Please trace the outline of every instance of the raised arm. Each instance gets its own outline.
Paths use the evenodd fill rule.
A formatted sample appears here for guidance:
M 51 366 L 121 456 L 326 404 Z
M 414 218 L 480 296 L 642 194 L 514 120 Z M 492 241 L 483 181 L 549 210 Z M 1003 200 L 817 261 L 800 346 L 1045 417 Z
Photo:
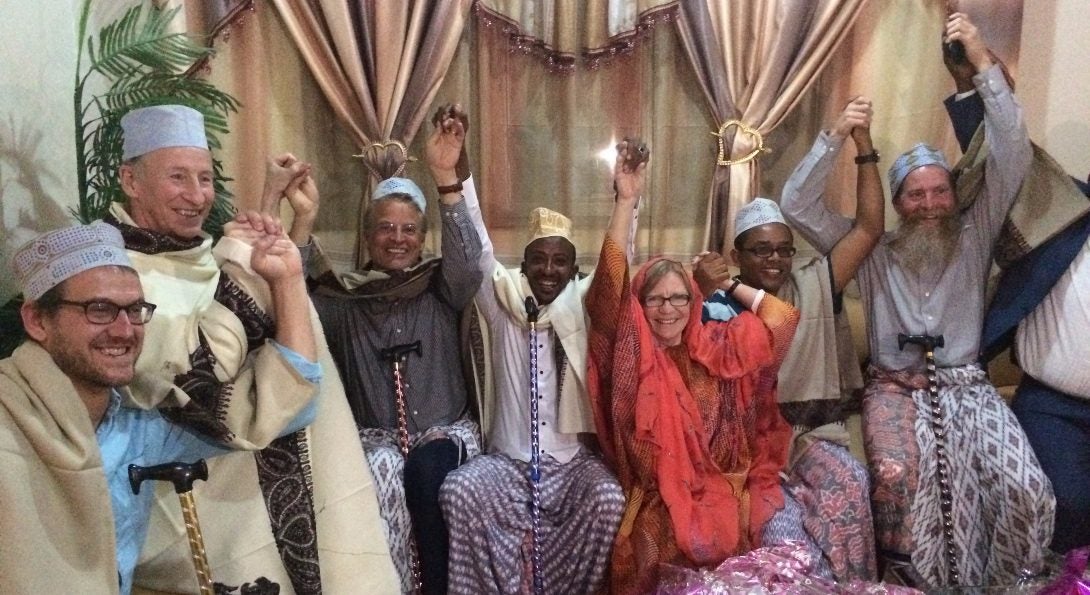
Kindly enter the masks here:
M 859 96 L 849 103 L 829 132 L 830 136 L 838 137 L 841 141 L 850 134 L 857 148 L 857 203 L 856 218 L 850 230 L 834 246 L 829 255 L 832 271 L 834 294 L 840 293 L 856 273 L 861 264 L 871 252 L 884 232 L 884 197 L 878 164 L 878 155 L 874 148 L 870 133 L 872 117 L 872 107 L 869 99 Z
M 468 117 L 459 105 L 449 105 L 439 109 L 433 121 L 435 127 L 426 142 L 425 158 L 440 195 L 441 204 L 443 264 L 442 271 L 444 282 L 443 295 L 459 309 L 468 304 L 478 292 L 485 277 L 491 270 L 486 271 L 481 267 L 485 261 L 484 244 L 488 240 L 473 186 L 465 172 L 470 193 L 459 172 L 462 161 L 467 164 L 465 138 L 468 128 Z M 489 240 L 489 261 L 493 261 L 491 244 Z M 472 206 L 465 198 L 471 194 L 473 201 Z
M 997 236 L 1016 196 L 1032 159 L 1032 151 L 1021 109 L 999 65 L 994 60 L 974 25 L 964 13 L 953 13 L 947 18 L 944 42 L 961 42 L 964 46 L 966 58 L 976 71 L 973 81 L 985 107 L 985 139 L 988 149 L 985 171 L 985 192 L 970 207 L 969 217 L 991 241 Z
M 229 237 L 239 238 L 244 235 L 252 246 L 250 265 L 254 272 L 268 284 L 271 300 L 271 313 L 276 323 L 275 341 L 310 361 L 317 361 L 317 351 L 310 316 L 310 302 L 305 283 L 300 253 L 276 218 L 255 212 L 240 213 L 226 231 Z
M 844 140 L 833 138 L 823 131 L 818 136 L 811 149 L 795 169 L 785 184 L 780 203 L 781 210 L 787 222 L 823 254 L 828 254 L 840 239 L 846 235 L 852 227 L 852 220 L 828 209 L 823 198 L 828 177 Z
M 618 246 L 626 247 L 626 256 L 631 261 L 635 230 L 634 211 L 639 207 L 639 200 L 644 190 L 647 164 L 647 149 L 637 141 L 626 138 L 617 145 L 617 154 L 614 166 L 614 184 L 616 191 L 615 201 L 607 233 Z

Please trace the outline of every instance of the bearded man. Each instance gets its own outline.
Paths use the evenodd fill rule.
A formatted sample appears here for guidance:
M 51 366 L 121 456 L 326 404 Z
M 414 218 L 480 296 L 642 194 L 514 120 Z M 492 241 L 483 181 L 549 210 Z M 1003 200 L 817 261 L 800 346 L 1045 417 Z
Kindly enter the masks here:
M 1031 161 L 1031 148 L 1018 102 L 973 25 L 963 13 L 953 13 L 946 22 L 944 42 L 962 42 L 967 60 L 975 67 L 974 83 L 986 107 L 987 179 L 970 205 L 959 211 L 947 161 L 939 151 L 921 143 L 899 157 L 889 171 L 892 204 L 902 223 L 896 230 L 886 233 L 857 272 L 868 323 L 867 336 L 871 359 L 863 408 L 864 439 L 873 483 L 872 506 L 881 558 L 921 586 L 1006 584 L 1042 569 L 1044 551 L 1051 538 L 1055 504 L 1051 487 L 1014 416 L 977 365 L 985 286 L 994 244 Z M 828 210 L 820 199 L 836 154 L 820 138 L 793 176 L 799 183 L 786 186 L 781 206 L 788 221 L 820 250 L 827 253 L 850 229 L 851 221 Z

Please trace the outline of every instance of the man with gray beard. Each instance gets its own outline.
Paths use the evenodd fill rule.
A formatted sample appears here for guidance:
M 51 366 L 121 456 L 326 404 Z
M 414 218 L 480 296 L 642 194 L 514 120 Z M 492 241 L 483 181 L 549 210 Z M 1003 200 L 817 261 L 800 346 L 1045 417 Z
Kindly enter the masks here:
M 863 432 L 873 487 L 872 506 L 880 557 L 887 570 L 925 589 L 959 585 L 1003 585 L 1042 570 L 1044 551 L 1051 538 L 1055 504 L 1051 487 L 1015 418 L 977 364 L 986 279 L 990 268 L 993 246 L 1029 166 L 1032 153 L 1019 104 L 972 23 L 963 13 L 952 13 L 945 22 L 944 43 L 959 42 L 976 73 L 972 80 L 985 105 L 985 139 L 989 149 L 984 183 L 976 196 L 956 197 L 947 161 L 938 150 L 920 143 L 899 157 L 889 171 L 892 205 L 902 221 L 898 229 L 885 234 L 857 274 L 868 323 L 867 336 L 871 359 L 863 408 Z M 839 148 L 821 137 L 785 186 L 781 207 L 787 220 L 824 253 L 851 229 L 851 220 L 827 210 L 821 196 Z

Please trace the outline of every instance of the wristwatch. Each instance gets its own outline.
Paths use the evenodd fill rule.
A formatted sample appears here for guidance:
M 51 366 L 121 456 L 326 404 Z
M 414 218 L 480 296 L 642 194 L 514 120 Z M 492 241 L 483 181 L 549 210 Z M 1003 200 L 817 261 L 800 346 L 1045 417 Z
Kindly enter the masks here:
M 859 165 L 867 163 L 878 163 L 880 160 L 880 153 L 876 150 L 872 150 L 870 153 L 859 155 L 854 158 L 856 164 Z

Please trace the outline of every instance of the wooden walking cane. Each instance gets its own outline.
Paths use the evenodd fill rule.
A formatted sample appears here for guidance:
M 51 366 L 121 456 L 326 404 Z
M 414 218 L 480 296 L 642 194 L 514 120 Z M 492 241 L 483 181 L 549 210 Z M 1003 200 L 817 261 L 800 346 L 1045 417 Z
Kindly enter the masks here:
M 407 420 L 407 407 L 402 376 L 402 368 L 409 354 L 415 352 L 419 357 L 421 353 L 421 342 L 418 340 L 412 343 L 393 346 L 379 351 L 382 359 L 392 364 L 398 420 L 398 428 L 399 450 L 407 463 L 410 447 Z M 409 549 L 411 582 L 411 592 L 418 593 L 422 590 L 422 575 L 420 558 L 411 519 L 410 520 L 410 538 Z
M 202 459 L 191 464 L 175 462 L 146 467 L 130 464 L 128 470 L 130 485 L 134 494 L 139 494 L 140 486 L 145 479 L 172 482 L 179 498 L 183 514 L 188 539 L 198 581 L 200 595 L 214 595 L 214 590 L 192 492 L 193 483 L 197 480 L 207 480 L 208 475 L 206 462 Z

